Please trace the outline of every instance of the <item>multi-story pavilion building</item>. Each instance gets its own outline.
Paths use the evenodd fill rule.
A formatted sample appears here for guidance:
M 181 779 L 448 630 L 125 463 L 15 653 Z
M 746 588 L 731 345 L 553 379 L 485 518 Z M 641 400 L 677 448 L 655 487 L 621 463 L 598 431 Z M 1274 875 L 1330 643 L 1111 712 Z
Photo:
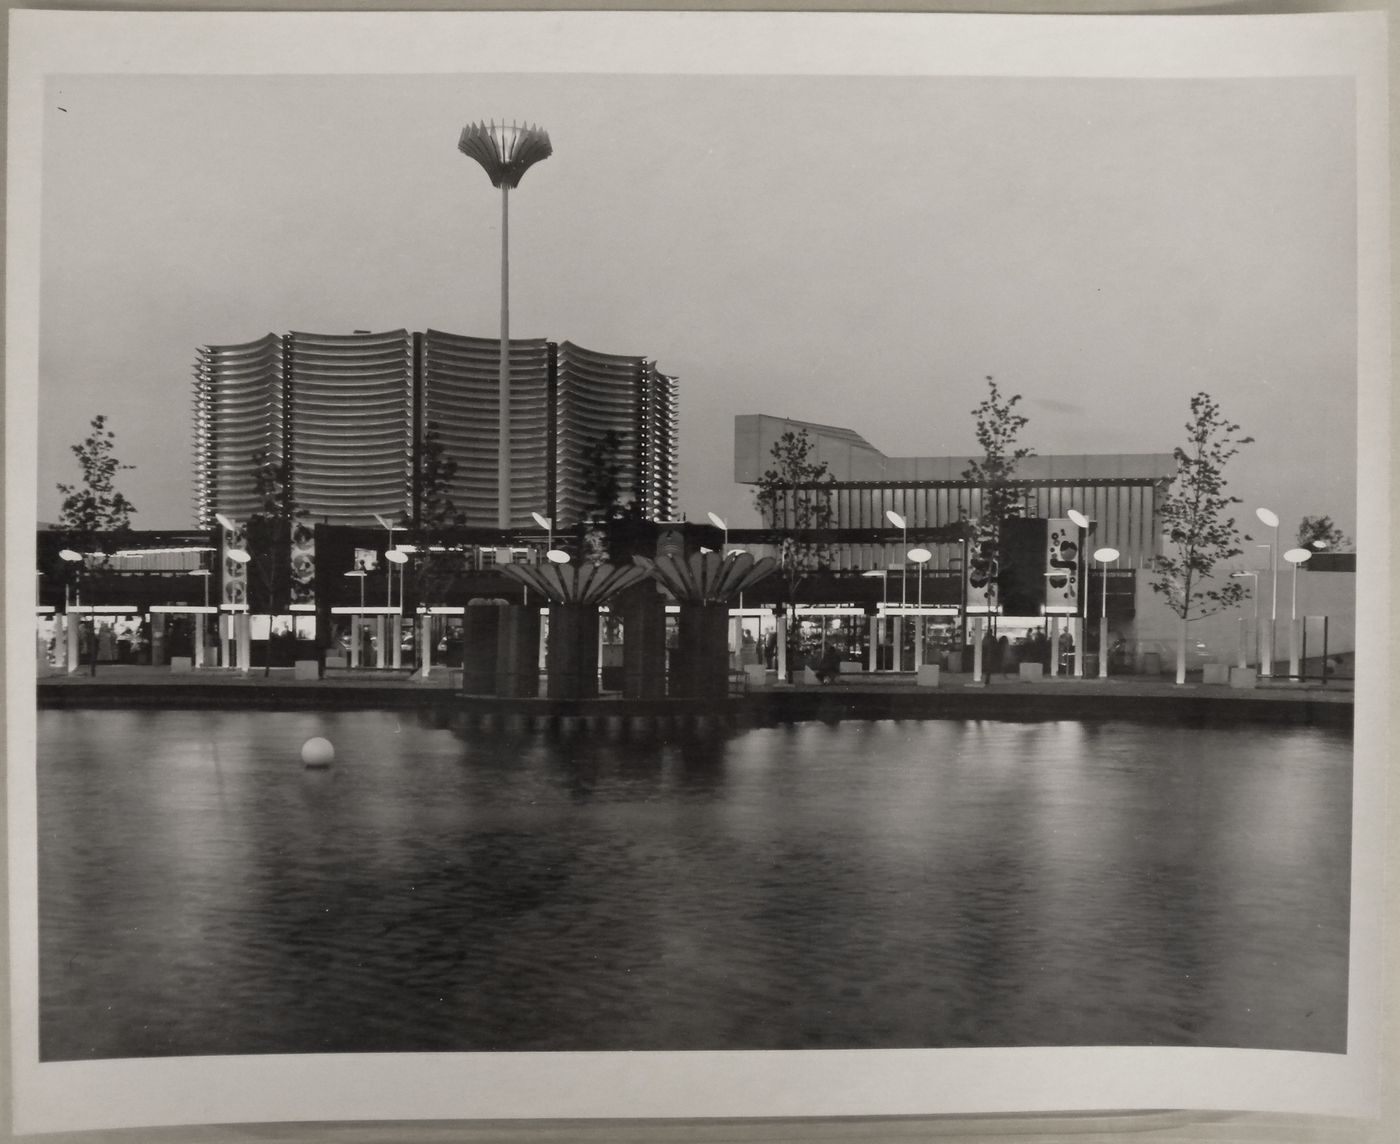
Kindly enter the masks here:
M 206 527 L 217 512 L 241 520 L 259 511 L 255 455 L 287 468 L 292 498 L 301 516 L 326 523 L 355 524 L 414 515 L 418 496 L 415 480 L 425 439 L 431 430 L 457 468 L 449 493 L 468 527 L 498 525 L 499 341 L 444 333 L 397 330 L 382 333 L 269 335 L 251 343 L 200 348 L 195 369 L 196 517 Z M 648 358 L 598 353 L 567 342 L 511 339 L 510 527 L 531 528 L 536 511 L 568 527 L 590 508 L 583 475 L 588 448 L 615 432 L 622 502 L 650 520 L 667 520 L 676 514 L 677 382 Z

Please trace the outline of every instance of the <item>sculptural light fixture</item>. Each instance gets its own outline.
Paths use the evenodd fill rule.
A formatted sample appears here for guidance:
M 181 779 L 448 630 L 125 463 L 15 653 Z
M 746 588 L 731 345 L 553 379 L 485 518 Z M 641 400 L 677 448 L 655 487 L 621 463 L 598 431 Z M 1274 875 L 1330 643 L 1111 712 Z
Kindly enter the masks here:
M 510 429 L 508 263 L 508 206 L 510 189 L 517 186 L 528 167 L 552 154 L 548 133 L 534 125 L 471 123 L 463 129 L 458 146 L 463 153 L 481 164 L 494 185 L 502 190 L 501 325 L 500 337 L 498 482 L 498 528 L 511 528 L 510 493 L 511 475 L 510 452 Z

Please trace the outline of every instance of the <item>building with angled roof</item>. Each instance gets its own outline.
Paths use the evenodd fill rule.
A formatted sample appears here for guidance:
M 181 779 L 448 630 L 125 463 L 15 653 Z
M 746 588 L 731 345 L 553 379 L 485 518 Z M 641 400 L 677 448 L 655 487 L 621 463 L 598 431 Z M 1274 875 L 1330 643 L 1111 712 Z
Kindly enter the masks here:
M 980 488 L 962 475 L 973 461 L 971 457 L 887 455 L 850 429 L 761 414 L 735 417 L 734 480 L 753 485 L 770 465 L 770 448 L 785 432 L 806 432 L 813 445 L 812 460 L 825 462 L 832 477 L 833 528 L 888 530 L 887 510 L 893 510 L 907 521 L 910 543 L 928 538 L 933 556 L 928 570 L 946 569 L 961 556 L 961 545 L 935 539 L 940 529 L 980 516 Z M 1123 568 L 1143 568 L 1158 551 L 1158 498 L 1177 471 L 1172 453 L 1136 454 L 1047 455 L 1027 458 L 1018 463 L 1013 483 L 1021 489 L 1027 518 L 1060 519 L 1074 508 L 1094 521 L 1093 545 L 1118 548 Z M 838 568 L 869 569 L 903 563 L 897 529 L 889 544 L 839 544 L 835 555 Z M 764 525 L 781 527 L 784 522 L 769 520 Z

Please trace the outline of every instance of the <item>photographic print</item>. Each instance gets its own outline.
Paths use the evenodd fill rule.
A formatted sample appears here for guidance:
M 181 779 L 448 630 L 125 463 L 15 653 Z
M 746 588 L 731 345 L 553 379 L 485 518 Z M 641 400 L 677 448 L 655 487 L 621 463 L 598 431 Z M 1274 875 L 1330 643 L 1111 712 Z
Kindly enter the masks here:
M 1373 1081 L 1375 932 L 1357 913 L 1377 891 L 1379 767 L 1387 536 L 1375 460 L 1387 444 L 1369 188 L 1376 147 L 1364 18 L 1266 28 L 1281 44 L 1183 69 L 1119 21 L 1042 57 L 1001 21 L 721 16 L 185 17 L 28 15 L 14 43 L 35 50 L 19 78 L 33 235 L 10 254 L 33 260 L 10 351 L 11 454 L 30 459 L 10 542 L 35 563 L 11 574 L 11 741 L 13 901 L 30 903 L 12 965 L 34 988 L 16 1023 L 20 1105 L 36 1125 L 98 1126 L 50 1104 L 60 1068 L 105 1086 L 121 1076 L 262 1077 L 291 1057 L 326 1083 L 307 1099 L 272 1088 L 220 1108 L 222 1119 L 418 1116 L 820 1114 L 1108 1107 L 1300 1107 L 1278 1078 L 1327 1078 L 1321 1111 L 1362 1108 Z M 353 1088 L 367 1075 L 464 1080 L 467 1093 L 382 1106 Z M 119 65 L 102 37 L 162 24 L 203 44 L 167 68 L 150 44 Z M 1102 1064 L 1102 1089 L 1022 1097 L 1017 1062 L 1046 1082 Z M 123 1110 L 128 1123 L 181 1122 L 167 1085 Z M 937 1099 L 979 1062 L 994 1066 L 960 1103 Z M 840 1067 L 845 1095 L 823 1098 L 820 1077 Z M 532 1086 L 566 1077 L 541 1105 Z

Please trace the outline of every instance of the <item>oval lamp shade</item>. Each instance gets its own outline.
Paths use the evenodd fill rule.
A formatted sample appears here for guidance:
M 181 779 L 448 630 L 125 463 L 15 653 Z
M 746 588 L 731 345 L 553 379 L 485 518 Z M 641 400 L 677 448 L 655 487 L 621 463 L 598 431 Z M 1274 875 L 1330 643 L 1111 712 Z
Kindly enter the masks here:
M 1279 526 L 1279 519 L 1276 513 L 1267 508 L 1261 508 L 1256 509 L 1256 515 L 1258 519 L 1268 527 L 1275 528 Z
M 892 509 L 886 509 L 886 518 L 896 527 L 902 529 L 906 528 L 906 522 L 903 516 Z
M 407 563 L 408 557 L 406 553 L 398 550 L 391 550 L 385 553 L 386 559 L 392 563 L 401 565 Z
M 1067 511 L 1066 515 L 1078 528 L 1088 528 L 1090 521 L 1083 513 L 1076 509 L 1071 509 Z
M 1104 547 L 1096 550 L 1093 554 L 1094 560 L 1106 563 L 1115 561 L 1119 559 L 1120 553 L 1117 549 L 1110 547 Z
M 553 563 L 560 564 L 565 564 L 569 563 L 571 558 L 568 553 L 558 549 L 551 549 L 546 554 L 547 559 Z
M 1297 564 L 1305 562 L 1310 559 L 1313 553 L 1309 549 L 1303 548 L 1293 548 L 1283 553 L 1283 559 L 1289 563 L 1293 564 Z
M 538 512 L 531 513 L 533 519 L 538 526 L 547 530 L 551 530 L 553 525 L 552 519 L 544 516 Z
M 723 531 L 727 531 L 727 523 L 719 516 L 713 512 L 707 512 L 708 518 L 713 525 Z
M 919 564 L 926 562 L 932 558 L 932 551 L 922 547 L 909 550 L 907 554 L 909 559 Z

